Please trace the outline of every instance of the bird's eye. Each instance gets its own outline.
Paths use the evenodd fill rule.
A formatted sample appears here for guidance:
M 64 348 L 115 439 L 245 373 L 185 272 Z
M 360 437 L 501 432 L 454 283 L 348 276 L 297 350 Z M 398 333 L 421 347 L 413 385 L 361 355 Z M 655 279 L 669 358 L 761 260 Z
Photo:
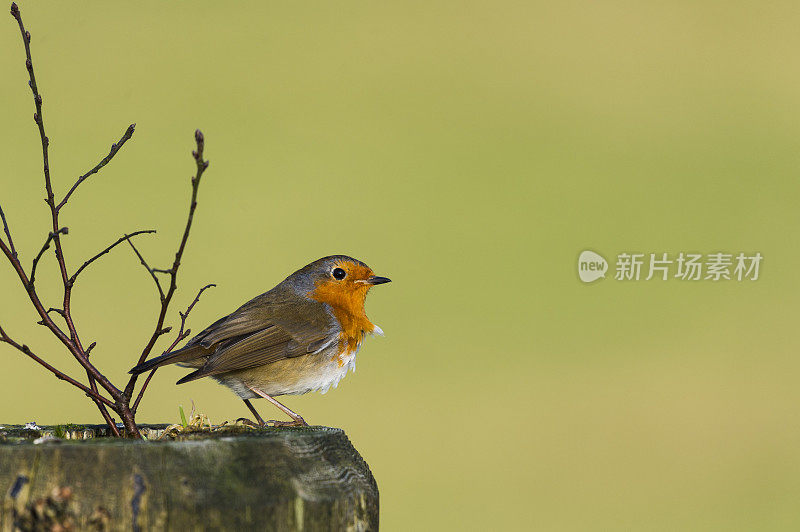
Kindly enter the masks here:
M 344 269 L 340 268 L 336 267 L 338 268 L 333 269 L 332 274 L 335 279 L 340 280 L 344 279 L 346 275 L 346 273 Z

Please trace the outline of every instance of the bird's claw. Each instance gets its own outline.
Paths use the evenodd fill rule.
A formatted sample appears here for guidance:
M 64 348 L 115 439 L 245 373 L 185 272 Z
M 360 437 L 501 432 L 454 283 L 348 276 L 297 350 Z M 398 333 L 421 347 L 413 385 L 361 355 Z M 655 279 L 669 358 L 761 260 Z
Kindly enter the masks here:
M 299 417 L 291 421 L 269 420 L 265 423 L 270 424 L 274 427 L 305 427 L 309 426 L 302 417 L 297 416 Z
M 241 424 L 255 428 L 260 428 L 265 426 L 265 425 L 257 423 L 247 418 L 241 417 L 236 420 L 237 423 L 241 423 Z

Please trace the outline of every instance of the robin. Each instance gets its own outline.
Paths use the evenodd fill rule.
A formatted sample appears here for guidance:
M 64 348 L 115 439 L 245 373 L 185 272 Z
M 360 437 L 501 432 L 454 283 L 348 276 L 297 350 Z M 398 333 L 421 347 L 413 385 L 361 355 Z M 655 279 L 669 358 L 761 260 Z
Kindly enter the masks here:
M 176 382 L 180 384 L 208 376 L 229 387 L 241 398 L 262 426 L 266 424 L 249 400 L 262 396 L 293 419 L 289 422 L 270 421 L 279 426 L 308 426 L 303 418 L 276 400 L 274 396 L 303 394 L 313 391 L 325 392 L 340 381 L 355 364 L 356 354 L 366 334 L 383 335 L 383 331 L 366 317 L 364 306 L 366 295 L 372 286 L 391 282 L 388 278 L 378 276 L 363 262 L 344 255 L 335 255 L 319 259 L 296 271 L 275 287 L 249 301 L 230 314 L 218 320 L 190 340 L 184 347 L 149 360 L 131 369 L 130 373 L 137 374 L 172 363 L 196 369 Z

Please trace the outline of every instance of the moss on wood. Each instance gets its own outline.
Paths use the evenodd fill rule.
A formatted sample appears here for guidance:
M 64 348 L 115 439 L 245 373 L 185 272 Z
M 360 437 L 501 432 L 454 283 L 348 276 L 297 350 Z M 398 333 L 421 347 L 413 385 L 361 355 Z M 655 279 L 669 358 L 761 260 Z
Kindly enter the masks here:
M 145 442 L 104 438 L 102 426 L 42 427 L 33 430 L 14 425 L 0 429 L 5 435 L 5 443 L 0 444 L 0 478 L 6 494 L 0 511 L 1 529 L 52 529 L 53 519 L 66 519 L 77 529 L 97 530 L 222 529 L 303 530 L 376 530 L 378 525 L 378 492 L 376 483 L 368 467 L 342 430 L 324 427 L 252 429 L 235 425 L 221 432 L 197 431 L 178 435 L 179 441 L 152 441 L 165 431 L 166 425 L 142 426 L 151 441 Z

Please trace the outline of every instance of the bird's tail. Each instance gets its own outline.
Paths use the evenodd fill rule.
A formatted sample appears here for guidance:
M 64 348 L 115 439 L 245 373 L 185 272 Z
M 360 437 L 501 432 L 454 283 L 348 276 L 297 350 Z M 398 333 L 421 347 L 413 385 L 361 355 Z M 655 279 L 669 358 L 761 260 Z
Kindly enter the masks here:
M 192 345 L 164 354 L 146 361 L 129 370 L 130 374 L 137 375 L 150 370 L 164 365 L 188 361 L 199 357 L 206 353 L 206 349 L 200 345 Z

